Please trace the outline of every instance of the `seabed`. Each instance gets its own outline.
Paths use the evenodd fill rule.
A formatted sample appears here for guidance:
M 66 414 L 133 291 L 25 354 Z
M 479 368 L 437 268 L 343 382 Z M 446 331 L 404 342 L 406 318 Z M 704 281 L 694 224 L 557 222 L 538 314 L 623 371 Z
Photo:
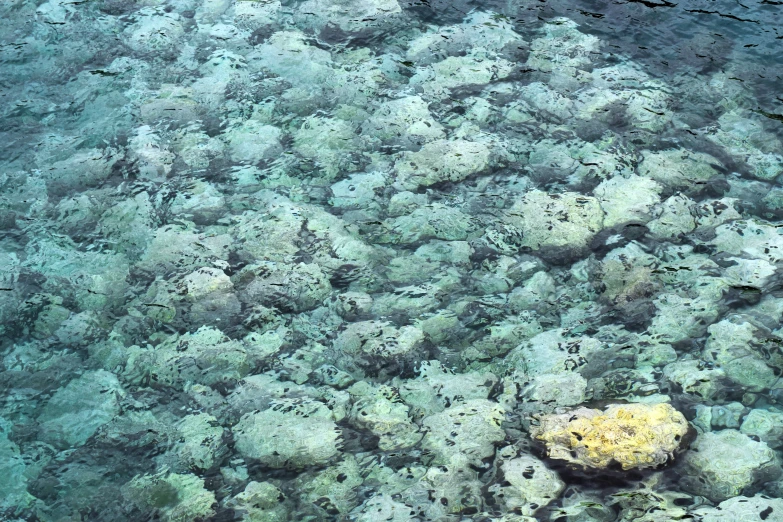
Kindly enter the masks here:
M 595 5 L 585 0 L 455 2 L 391 0 L 4 0 L 0 16 L 0 521 L 145 521 L 728 522 L 783 522 L 783 110 L 780 2 L 743 4 L 694 0 Z

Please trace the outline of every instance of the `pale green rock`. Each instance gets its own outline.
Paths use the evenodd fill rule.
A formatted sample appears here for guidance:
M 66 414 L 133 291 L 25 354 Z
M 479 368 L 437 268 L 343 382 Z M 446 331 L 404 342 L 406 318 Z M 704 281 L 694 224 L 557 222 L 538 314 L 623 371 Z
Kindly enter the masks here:
M 724 371 L 727 377 L 749 391 L 759 392 L 772 387 L 778 378 L 774 370 L 767 364 L 768 358 L 754 348 L 757 343 L 756 337 L 762 334 L 754 325 L 739 316 L 730 316 L 708 327 L 708 336 L 702 357 L 706 360 L 714 363 Z
M 545 118 L 553 116 L 560 120 L 565 120 L 571 117 L 573 112 L 573 103 L 569 98 L 558 92 L 541 82 L 533 82 L 523 87 L 520 91 L 519 95 L 522 101 L 539 113 Z
M 408 191 L 396 192 L 390 199 L 387 210 L 387 213 L 392 217 L 397 217 L 405 214 L 409 214 L 416 210 L 416 208 L 426 206 L 428 202 L 427 194 L 418 194 Z
M 429 104 L 419 96 L 408 96 L 385 102 L 378 107 L 369 119 L 362 124 L 362 134 L 369 140 L 373 142 L 377 140 L 384 144 L 394 144 L 407 148 L 419 147 L 428 142 L 444 138 L 445 134 L 443 126 L 434 119 L 429 110 Z
M 714 142 L 723 146 L 732 155 L 737 159 L 746 163 L 750 174 L 761 180 L 771 180 L 783 173 L 783 156 L 776 152 L 781 149 L 781 142 L 772 134 L 765 131 L 758 115 L 752 115 L 744 110 L 733 110 L 723 113 L 718 120 L 718 129 L 707 137 Z
M 494 444 L 505 439 L 505 433 L 500 427 L 504 414 L 503 408 L 497 403 L 484 399 L 473 399 L 449 407 L 442 411 L 424 418 L 421 424 L 427 431 L 422 442 L 422 448 L 432 453 L 434 464 L 457 466 L 470 463 L 479 464 L 482 459 L 492 456 L 494 452 Z
M 412 507 L 402 502 L 395 500 L 389 494 L 378 494 L 370 498 L 358 509 L 358 513 L 355 515 L 358 522 L 406 522 L 410 521 L 410 515 Z
M 736 208 L 739 202 L 736 198 L 725 197 L 720 199 L 703 201 L 694 207 L 697 217 L 697 223 L 699 231 L 704 232 L 712 231 L 714 228 L 731 221 L 742 219 L 742 216 Z
M 692 394 L 704 399 L 709 400 L 714 398 L 724 389 L 726 382 L 726 376 L 724 371 L 719 368 L 711 368 L 702 361 L 696 360 L 680 360 L 667 365 L 662 369 L 666 378 L 680 386 L 685 394 Z
M 449 310 L 440 310 L 432 314 L 427 314 L 418 319 L 415 323 L 433 343 L 444 344 L 460 336 L 464 330 L 462 325 L 459 319 L 455 313 Z
M 376 241 L 383 243 L 411 244 L 433 239 L 449 241 L 464 241 L 477 233 L 477 224 L 473 218 L 459 209 L 439 203 L 434 203 L 421 208 L 417 208 L 407 215 L 385 220 L 383 224 L 385 230 Z
M 455 265 L 470 266 L 470 257 L 473 251 L 468 241 L 450 241 L 432 240 L 427 243 L 419 247 L 414 253 L 415 257 L 431 262 L 446 263 Z
M 228 451 L 224 439 L 224 429 L 220 425 L 215 417 L 206 413 L 185 416 L 177 425 L 177 430 L 180 438 L 180 442 L 176 449 L 177 456 L 186 468 L 194 467 L 201 470 L 208 470 L 217 464 Z
M 465 18 L 461 24 L 443 26 L 434 30 L 430 30 L 415 38 L 410 41 L 406 55 L 407 59 L 420 63 L 429 63 L 445 55 L 460 55 L 466 48 L 477 47 L 495 52 L 499 52 L 512 45 L 523 45 L 522 37 L 513 30 L 513 25 L 510 19 L 501 14 L 484 11 L 472 11 Z
M 530 47 L 531 51 L 527 61 L 527 66 L 546 72 L 551 72 L 558 69 L 569 70 L 586 66 L 591 62 L 592 55 L 599 51 L 600 43 L 597 37 L 579 32 L 576 23 L 565 18 L 554 18 L 545 24 L 543 30 L 544 36 L 532 41 Z
M 594 377 L 607 370 L 610 360 L 613 364 L 626 366 L 633 361 L 634 352 L 628 353 L 629 348 L 608 343 L 604 343 L 595 338 L 572 335 L 564 329 L 553 329 L 537 335 L 514 349 L 506 356 L 504 364 L 510 369 L 518 371 L 530 376 L 546 374 L 568 374 L 577 373 L 587 378 Z
M 137 476 L 123 487 L 123 496 L 141 508 L 158 511 L 165 522 L 190 522 L 199 518 L 207 518 L 213 515 L 216 499 L 215 494 L 205 488 L 204 480 L 192 474 L 161 473 L 156 475 L 145 475 Z
M 692 503 L 694 498 L 679 491 L 665 490 L 659 486 L 657 482 L 652 481 L 648 484 L 642 484 L 636 487 L 623 489 L 609 496 L 607 504 L 613 511 L 619 511 L 617 520 L 631 520 L 640 518 L 646 522 L 667 522 L 675 520 L 687 520 L 691 517 L 684 506 Z
M 134 346 L 128 349 L 128 357 L 123 374 L 130 382 L 141 383 L 152 382 L 159 386 L 169 386 L 180 389 L 189 382 L 208 385 L 230 381 L 237 381 L 249 373 L 255 362 L 253 356 L 241 341 L 231 339 L 215 327 L 203 326 L 196 331 L 180 335 L 175 334 L 166 338 L 156 348 Z M 210 372 L 204 372 L 201 368 L 210 368 Z
M 269 482 L 263 482 L 249 481 L 243 491 L 229 500 L 228 505 L 241 515 L 243 522 L 283 522 L 290 519 L 284 503 L 285 496 L 275 485 Z
M 71 297 L 82 310 L 102 311 L 118 305 L 128 287 L 127 279 L 129 274 L 130 266 L 126 256 L 118 254 L 79 250 L 72 241 L 63 239 L 56 241 L 47 239 L 40 241 L 31 241 L 27 246 L 26 258 L 21 266 L 47 276 L 43 286 L 44 290 L 60 297 Z
M 503 474 L 505 486 L 497 485 L 490 486 L 489 491 L 493 492 L 504 504 L 508 511 L 527 516 L 531 516 L 558 498 L 565 488 L 565 484 L 555 471 L 548 469 L 544 463 L 531 455 L 524 454 L 505 462 L 499 467 Z
M 355 171 L 357 166 L 354 160 L 354 151 L 358 148 L 356 133 L 352 125 L 345 121 L 337 119 L 311 116 L 305 119 L 300 128 L 293 135 L 295 151 L 305 158 L 313 162 L 314 166 L 322 171 L 325 177 L 332 179 L 342 172 L 348 172 Z
M 592 197 L 570 192 L 559 194 L 551 194 L 538 190 L 529 191 L 506 212 L 504 220 L 522 231 L 523 236 L 521 244 L 535 250 L 558 250 L 578 252 L 587 247 L 594 236 L 603 228 L 604 213 L 598 200 Z
M 508 296 L 508 305 L 515 312 L 529 311 L 534 310 L 540 312 L 546 311 L 551 304 L 555 296 L 556 288 L 556 284 L 554 279 L 550 274 L 545 271 L 537 272 L 525 282 L 523 286 L 516 287 Z
M 212 265 L 216 261 L 223 261 L 228 258 L 231 239 L 228 235 L 203 233 L 196 231 L 193 223 L 185 222 L 183 224 L 167 225 L 156 230 L 146 252 L 136 266 L 141 269 L 149 272 L 180 270 L 188 273 L 201 267 Z
M 264 160 L 271 160 L 283 152 L 279 140 L 282 134 L 279 128 L 253 120 L 247 120 L 224 133 L 227 144 L 227 150 L 231 158 L 236 162 L 254 164 Z
M 142 125 L 136 129 L 135 135 L 129 141 L 129 155 L 138 167 L 140 177 L 147 180 L 163 182 L 171 172 L 176 158 L 166 142 L 160 135 L 159 131 L 148 125 Z
M 183 281 L 187 295 L 190 299 L 195 301 L 205 297 L 214 292 L 224 292 L 233 290 L 233 285 L 229 277 L 224 271 L 217 268 L 209 267 L 202 267 L 186 276 Z
M 377 25 L 394 20 L 395 16 L 402 12 L 400 4 L 395 0 L 373 0 L 369 1 L 351 0 L 307 0 L 300 5 L 295 19 L 301 20 L 300 23 L 317 27 L 322 27 L 329 24 L 333 24 L 346 31 L 360 31 L 368 28 L 368 21 L 370 26 Z
M 27 507 L 35 498 L 27 492 L 28 472 L 26 464 L 17 444 L 7 438 L 12 428 L 11 423 L 0 417 L 0 459 L 2 459 L 4 472 L 0 477 L 0 509 L 7 513 L 12 513 L 17 509 Z
M 330 204 L 335 207 L 343 209 L 359 209 L 368 210 L 379 206 L 376 200 L 377 197 L 387 185 L 387 180 L 385 174 L 378 172 L 353 174 L 347 178 L 336 183 L 331 186 L 332 197 L 330 199 Z
M 700 434 L 682 458 L 681 485 L 685 490 L 695 494 L 705 496 L 715 502 L 720 502 L 739 495 L 753 494 L 761 488 L 764 483 L 779 478 L 781 474 L 781 468 L 776 453 L 763 442 L 757 442 L 736 430 L 727 429 L 720 431 Z
M 495 358 L 504 356 L 515 347 L 541 333 L 543 329 L 537 314 L 531 311 L 523 311 L 515 316 L 495 322 L 485 329 L 486 335 L 472 344 L 461 355 L 467 360 L 491 361 Z
M 670 102 L 670 97 L 665 86 L 660 84 L 658 85 L 653 85 L 652 88 L 639 90 L 630 94 L 625 101 L 626 109 L 626 113 L 635 127 L 655 133 L 660 133 L 670 124 L 674 116 L 674 112 L 669 108 Z
M 187 220 L 191 220 L 202 223 L 209 222 L 222 216 L 226 211 L 226 199 L 222 193 L 212 184 L 199 180 L 192 180 L 187 189 L 178 193 L 171 206 L 171 212 Z
M 360 460 L 348 453 L 344 459 L 336 465 L 312 472 L 300 474 L 293 483 L 294 490 L 301 501 L 318 507 L 320 513 L 334 514 L 335 511 L 341 514 L 346 514 L 356 507 L 362 501 L 359 492 L 364 480 Z
M 237 450 L 247 458 L 258 460 L 267 467 L 300 469 L 308 466 L 325 464 L 338 456 L 341 444 L 341 431 L 332 419 L 332 412 L 324 403 L 308 399 L 281 399 L 273 403 L 272 407 L 263 411 L 245 414 L 233 429 Z
M 446 181 L 455 182 L 461 181 L 470 176 L 480 173 L 488 168 L 490 164 L 490 149 L 483 143 L 460 140 L 438 140 L 426 144 L 417 152 L 406 152 L 395 164 L 395 169 L 397 173 L 397 185 L 401 188 L 407 190 L 414 190 L 421 186 L 428 186 Z
M 283 4 L 278 0 L 273 0 L 264 2 L 243 0 L 233 4 L 233 21 L 236 26 L 242 29 L 252 31 L 272 23 L 276 20 L 278 14 Z
M 713 157 L 703 153 L 693 152 L 683 149 L 671 149 L 656 152 L 648 151 L 643 152 L 643 159 L 638 168 L 639 175 L 650 178 L 667 187 L 685 189 L 708 182 L 712 178 L 720 176 L 718 172 L 713 166 L 720 166 L 718 160 Z
M 774 264 L 783 259 L 783 235 L 777 227 L 767 222 L 756 219 L 748 219 L 735 221 L 718 226 L 715 231 L 716 237 L 709 243 L 717 247 L 719 251 L 755 259 L 762 259 Z
M 763 442 L 767 443 L 770 447 L 776 449 L 783 445 L 783 413 L 775 410 L 761 409 L 752 409 L 745 417 L 740 427 L 740 431 L 745 435 L 756 437 Z
M 598 199 L 605 214 L 604 221 L 604 227 L 611 227 L 631 222 L 636 223 L 645 223 L 651 219 L 651 210 L 660 200 L 659 195 L 662 189 L 660 185 L 651 179 L 638 176 L 632 176 L 628 178 L 617 176 L 599 184 L 593 192 Z
M 522 398 L 522 402 L 528 402 L 530 407 L 535 408 L 544 407 L 551 410 L 556 407 L 573 406 L 579 405 L 585 401 L 588 383 L 580 374 L 561 374 L 539 374 L 520 384 L 519 396 Z
M 712 407 L 711 418 L 711 425 L 715 428 L 740 428 L 740 422 L 747 410 L 743 404 L 736 402 L 732 402 L 724 405 L 716 405 Z
M 405 326 L 398 328 L 390 323 L 374 320 L 349 323 L 344 331 L 340 332 L 334 342 L 334 348 L 341 353 L 353 356 L 362 355 L 385 358 L 391 358 L 409 355 L 420 347 L 424 340 L 423 333 L 420 329 L 413 326 Z
M 481 49 L 474 49 L 464 56 L 451 56 L 441 61 L 425 67 L 420 67 L 417 72 L 410 80 L 411 85 L 421 87 L 427 95 L 439 99 L 447 97 L 451 89 L 471 85 L 482 85 L 506 78 L 513 69 L 513 64 L 507 60 L 498 57 Z
M 653 212 L 658 215 L 654 219 L 646 224 L 652 236 L 658 239 L 665 240 L 674 240 L 694 230 L 697 224 L 692 209 L 695 204 L 691 199 L 684 195 L 680 194 L 676 194 L 671 196 L 663 202 L 656 206 Z
M 384 451 L 393 451 L 413 446 L 421 439 L 422 435 L 416 425 L 412 423 L 409 417 L 409 407 L 402 400 L 398 390 L 389 386 L 373 387 L 364 382 L 353 385 L 348 391 L 353 397 L 353 403 L 349 419 L 352 424 L 360 428 L 368 430 L 379 437 L 378 447 Z
M 475 371 L 460 373 L 453 372 L 444 367 L 438 360 L 423 362 L 418 369 L 419 377 L 395 382 L 403 401 L 412 407 L 412 412 L 416 419 L 442 412 L 447 408 L 452 405 L 476 399 L 487 399 L 498 380 L 497 376 L 489 372 Z
M 370 294 L 363 292 L 356 292 L 350 291 L 339 294 L 336 299 L 335 304 L 336 312 L 346 319 L 353 319 L 368 314 L 372 308 L 373 299 Z
M 470 467 L 466 456 L 457 456 L 450 465 L 440 465 L 430 466 L 417 483 L 405 491 L 406 495 L 423 514 L 423 518 L 431 520 L 441 520 L 450 516 L 457 516 L 466 509 L 478 509 L 482 502 L 482 489 L 483 483 L 479 480 L 477 472 Z M 446 499 L 435 502 L 423 499 L 429 499 L 428 492 L 436 499 Z
M 125 254 L 134 259 L 145 250 L 154 233 L 153 207 L 149 194 L 144 191 L 131 198 L 122 200 L 105 210 L 98 223 L 98 229 L 101 234 L 117 243 L 117 251 Z
M 235 276 L 235 285 L 243 287 L 240 291 L 240 299 L 248 303 L 258 303 L 284 310 L 299 312 L 307 311 L 322 305 L 331 292 L 332 288 L 328 278 L 319 265 L 314 263 L 299 263 L 293 266 L 282 263 L 269 261 L 264 261 L 257 264 L 247 266 L 240 273 Z
M 264 332 L 252 332 L 243 338 L 243 342 L 248 352 L 257 360 L 265 359 L 277 353 L 286 343 L 289 340 L 290 330 L 283 325 L 273 330 L 268 330 Z
M 723 501 L 715 507 L 702 507 L 692 513 L 702 522 L 721 522 L 729 520 L 748 522 L 783 522 L 783 500 L 776 498 L 770 498 L 764 495 L 758 494 L 752 497 L 742 495 Z
M 669 343 L 675 343 L 702 337 L 706 332 L 706 325 L 712 323 L 718 316 L 718 304 L 711 299 L 703 297 L 690 298 L 671 293 L 666 293 L 658 296 L 653 303 L 656 309 L 656 313 L 648 330 L 650 335 L 662 342 Z
M 331 79 L 334 75 L 331 56 L 329 52 L 307 44 L 305 35 L 297 31 L 281 31 L 274 34 L 264 43 L 256 47 L 246 58 L 253 68 L 265 69 L 293 84 L 308 88 L 318 88 Z
M 657 367 L 661 367 L 678 360 L 678 355 L 675 349 L 670 344 L 655 342 L 657 341 L 649 340 L 642 338 L 639 343 L 639 354 L 637 360 L 637 364 L 642 365 L 648 364 Z
M 82 446 L 103 426 L 112 420 L 120 411 L 120 400 L 125 393 L 116 376 L 104 370 L 86 372 L 57 391 L 46 404 L 38 417 L 39 429 L 39 437 L 58 447 L 64 449 Z

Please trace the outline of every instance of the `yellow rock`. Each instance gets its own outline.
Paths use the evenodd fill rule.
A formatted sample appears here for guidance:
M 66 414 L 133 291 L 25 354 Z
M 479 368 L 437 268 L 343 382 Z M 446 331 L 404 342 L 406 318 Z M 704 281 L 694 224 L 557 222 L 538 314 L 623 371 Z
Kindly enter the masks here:
M 689 424 L 682 414 L 670 405 L 661 403 L 652 405 L 644 404 L 617 404 L 608 406 L 604 411 L 582 407 L 567 413 L 544 415 L 540 420 L 540 425 L 531 427 L 531 435 L 546 445 L 548 454 L 551 458 L 563 460 L 588 468 L 606 468 L 615 461 L 624 470 L 657 467 L 671 460 L 689 429 Z

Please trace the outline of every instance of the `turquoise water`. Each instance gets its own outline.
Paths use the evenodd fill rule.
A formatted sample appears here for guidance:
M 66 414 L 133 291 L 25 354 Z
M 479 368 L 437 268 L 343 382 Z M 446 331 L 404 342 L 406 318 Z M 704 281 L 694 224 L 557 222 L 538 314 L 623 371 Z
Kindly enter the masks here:
M 584 0 L 528 1 L 358 0 L 112 0 L 5 1 L 0 8 L 0 392 L 0 521 L 480 521 L 623 522 L 783 520 L 783 341 L 780 267 L 783 260 L 783 92 L 783 8 L 779 2 L 637 0 L 607 4 Z

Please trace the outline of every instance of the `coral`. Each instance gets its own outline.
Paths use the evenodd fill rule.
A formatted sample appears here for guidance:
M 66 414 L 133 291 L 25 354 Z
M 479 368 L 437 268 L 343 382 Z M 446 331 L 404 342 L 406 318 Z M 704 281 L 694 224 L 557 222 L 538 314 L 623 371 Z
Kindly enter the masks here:
M 538 425 L 531 427 L 531 437 L 545 444 L 549 458 L 566 461 L 573 465 L 589 468 L 605 469 L 616 464 L 624 470 L 634 469 L 655 468 L 669 463 L 681 447 L 689 427 L 683 415 L 668 404 L 662 403 L 653 405 L 641 404 L 610 405 L 603 411 L 581 407 L 566 413 L 543 415 Z

